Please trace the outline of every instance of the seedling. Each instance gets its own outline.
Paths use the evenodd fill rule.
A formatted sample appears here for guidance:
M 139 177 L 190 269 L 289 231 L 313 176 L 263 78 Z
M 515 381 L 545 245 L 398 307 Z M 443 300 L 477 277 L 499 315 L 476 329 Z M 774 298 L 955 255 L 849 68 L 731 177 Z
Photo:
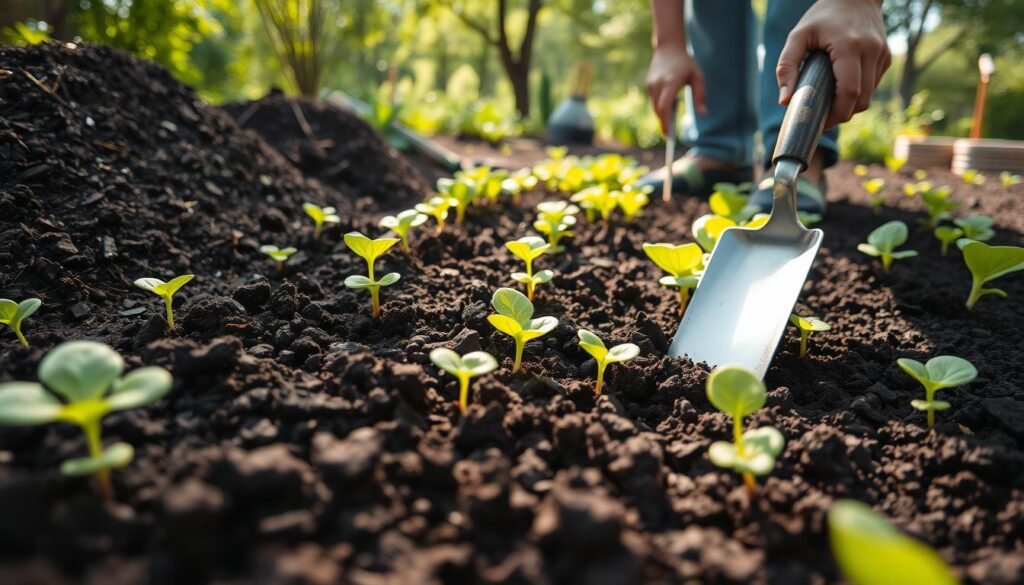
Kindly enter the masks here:
M 800 337 L 800 345 L 799 356 L 802 357 L 807 354 L 807 343 L 811 333 L 817 331 L 826 331 L 831 330 L 831 326 L 825 322 L 814 316 L 800 316 L 794 313 L 790 318 L 790 322 L 798 328 Z
M 570 197 L 570 200 L 579 204 L 586 214 L 588 221 L 594 222 L 598 216 L 606 222 L 609 218 L 611 213 L 618 204 L 618 192 L 611 190 L 605 184 L 598 184 L 586 188 L 576 193 Z
M 642 189 L 631 188 L 621 191 L 617 191 L 617 203 L 627 223 L 632 222 L 634 218 L 638 215 L 649 202 L 650 187 Z
M 699 275 L 703 265 L 703 252 L 698 244 L 692 243 L 677 245 L 661 243 L 652 244 L 644 243 L 643 249 L 647 255 L 655 264 L 670 275 L 662 277 L 659 281 L 662 285 L 679 288 L 680 315 L 684 313 L 689 299 L 690 291 L 696 287 L 699 282 Z
M 972 275 L 972 286 L 966 305 L 970 311 L 982 296 L 991 294 L 1003 298 L 1007 298 L 1007 293 L 1001 289 L 991 288 L 982 288 L 990 281 L 1013 272 L 1024 270 L 1024 248 L 1011 246 L 990 246 L 984 243 L 966 239 L 956 241 L 961 250 L 967 267 Z
M 477 185 L 467 178 L 463 177 L 453 179 L 439 179 L 437 185 L 442 197 L 453 199 L 456 210 L 456 225 L 461 225 L 464 219 L 466 210 L 471 203 L 475 200 L 479 193 L 477 190 Z
M 381 287 L 392 285 L 400 279 L 400 275 L 396 273 L 388 273 L 379 280 L 375 280 L 374 267 L 375 260 L 398 242 L 398 238 L 385 238 L 371 239 L 357 231 L 346 233 L 343 240 L 349 248 L 355 253 L 366 260 L 368 276 L 356 275 L 348 276 L 344 281 L 345 286 L 354 289 L 368 289 L 371 295 L 372 307 L 372 316 L 376 319 L 380 314 L 380 308 L 379 295 Z
M 621 344 L 608 349 L 600 338 L 593 333 L 585 329 L 579 329 L 578 334 L 580 347 L 595 359 L 597 366 L 597 376 L 595 388 L 595 394 L 600 395 L 602 391 L 604 373 L 608 365 L 629 361 L 639 355 L 640 349 L 637 345 L 630 343 Z
M 994 237 L 995 233 L 993 229 L 994 221 L 992 217 L 976 214 L 960 218 L 954 219 L 954 224 L 960 228 L 963 233 L 963 237 L 977 241 L 987 241 Z
M 15 334 L 20 343 L 26 347 L 30 345 L 21 330 L 21 325 L 25 319 L 35 313 L 42 304 L 40 299 L 36 298 L 30 298 L 19 302 L 7 299 L 0 299 L 0 324 L 7 325 Z
M 531 191 L 538 185 L 539 181 L 538 177 L 534 175 L 530 168 L 523 168 L 511 174 L 508 178 L 503 180 L 501 184 L 503 190 L 511 194 L 514 202 L 517 204 L 521 202 L 521 193 Z
M 944 257 L 946 255 L 950 244 L 963 236 L 963 232 L 960 228 L 948 226 L 939 226 L 933 230 L 933 234 L 941 242 L 941 253 Z
M 857 164 L 854 168 L 854 172 L 856 176 L 863 177 L 868 175 L 869 170 L 867 166 L 862 164 Z
M 391 230 L 399 236 L 402 250 L 407 253 L 411 253 L 411 249 L 408 239 L 409 234 L 413 228 L 421 225 L 428 220 L 428 216 L 414 209 L 401 211 L 397 216 L 385 216 L 379 221 L 379 226 Z
M 341 222 L 340 217 L 338 216 L 334 207 L 322 207 L 306 201 L 303 206 L 304 211 L 313 221 L 315 226 L 314 233 L 314 240 L 319 240 L 321 235 L 324 224 L 336 224 Z
M 736 222 L 726 217 L 712 214 L 706 214 L 695 221 L 691 228 L 692 235 L 696 241 L 705 252 L 711 253 L 716 245 L 723 231 L 727 228 L 737 226 Z
M 514 272 L 510 275 L 515 281 L 526 285 L 528 298 L 531 302 L 534 297 L 535 287 L 540 284 L 550 282 L 554 275 L 551 270 L 542 270 L 534 274 L 532 262 L 547 252 L 551 246 L 543 238 L 528 236 L 505 244 L 506 248 L 525 262 L 526 272 Z
M 915 195 L 933 190 L 933 183 L 926 181 L 920 181 L 916 183 L 912 183 L 908 182 L 903 185 L 903 191 L 906 196 L 911 197 L 915 196 Z
M 443 233 L 450 208 L 457 205 L 457 201 L 453 198 L 445 196 L 433 196 L 425 203 L 417 204 L 414 209 L 418 212 L 434 218 L 437 226 L 436 233 L 439 235 Z
M 873 178 L 862 183 L 863 188 L 871 195 L 870 204 L 873 210 L 877 213 L 885 201 L 885 197 L 882 191 L 885 185 L 885 180 L 881 178 Z
M 809 227 L 821 221 L 823 215 L 809 212 L 798 211 L 797 214 L 800 221 L 805 227 Z
M 949 199 L 951 192 L 950 187 L 942 187 L 921 192 L 922 201 L 929 216 L 928 220 L 921 222 L 929 229 L 933 229 L 938 226 L 940 222 L 950 218 L 950 212 L 959 207 L 959 202 Z
M 986 181 L 986 177 L 979 171 L 975 169 L 968 169 L 963 172 L 962 178 L 965 183 L 975 185 L 983 185 Z
M 1004 188 L 1008 188 L 1014 185 L 1021 183 L 1022 179 L 1020 175 L 1011 173 L 1006 171 L 1000 172 L 1000 179 L 1001 183 Z
M 730 415 L 733 421 L 733 442 L 717 441 L 710 446 L 708 455 L 714 465 L 741 473 L 749 494 L 755 495 L 757 490 L 756 476 L 766 475 L 774 468 L 776 457 L 783 451 L 784 439 L 781 433 L 772 426 L 743 431 L 743 418 L 759 410 L 766 402 L 766 386 L 753 372 L 739 366 L 726 366 L 714 370 L 707 379 L 706 388 L 708 399 L 715 408 Z
M 756 212 L 756 208 L 749 205 L 749 196 L 744 192 L 744 188 L 750 185 L 744 184 L 738 186 L 728 183 L 715 183 L 714 190 L 709 199 L 709 205 L 713 214 L 728 218 L 737 223 L 741 223 L 747 220 Z
M 858 244 L 857 249 L 861 252 L 881 259 L 883 270 L 888 272 L 893 260 L 903 259 L 916 256 L 918 252 L 911 250 L 898 251 L 894 249 L 906 242 L 908 235 L 908 228 L 902 221 L 894 220 L 881 225 L 870 233 L 867 238 L 867 243 Z
M 258 250 L 272 259 L 275 263 L 276 269 L 278 274 L 284 273 L 284 266 L 288 259 L 298 251 L 295 247 L 278 248 L 276 245 L 262 245 Z
M 553 330 L 558 323 L 557 319 L 549 316 L 533 318 L 534 307 L 531 301 L 523 294 L 513 289 L 507 288 L 499 288 L 492 297 L 492 305 L 498 314 L 488 315 L 488 321 L 499 331 L 513 337 L 516 345 L 514 363 L 512 371 L 514 373 L 520 370 L 524 347 L 526 342 L 540 337 Z
M 890 171 L 894 173 L 898 173 L 903 167 L 907 163 L 907 158 L 898 158 L 889 154 L 884 157 L 884 164 Z
M 579 207 L 563 201 L 549 201 L 538 204 L 539 217 L 533 224 L 534 229 L 547 237 L 550 247 L 547 253 L 552 254 L 561 253 L 566 249 L 560 244 L 561 238 L 574 236 L 571 229 L 577 222 L 575 215 L 579 212 Z
M 851 500 L 838 500 L 828 512 L 828 526 L 832 549 L 840 569 L 851 585 L 891 585 L 916 583 L 932 585 L 960 585 L 958 581 L 939 554 L 925 544 L 904 535 L 897 530 L 882 516 L 863 503 Z
M 463 356 L 449 349 L 443 348 L 438 348 L 431 351 L 430 360 L 437 366 L 455 377 L 459 382 L 460 389 L 459 398 L 459 408 L 461 413 L 465 413 L 468 406 L 469 384 L 472 377 L 486 374 L 498 368 L 498 362 L 491 354 L 481 351 L 470 352 Z
M 975 367 L 967 360 L 954 356 L 939 356 L 928 360 L 926 364 L 907 358 L 898 358 L 897 363 L 900 368 L 923 386 L 926 392 L 926 400 L 914 400 L 910 403 L 915 409 L 927 412 L 928 428 L 934 428 L 934 411 L 945 410 L 951 406 L 948 402 L 935 400 L 934 395 L 937 390 L 956 387 L 970 382 L 976 378 L 978 373 Z
M 172 307 L 173 303 L 173 295 L 182 287 L 193 279 L 195 275 L 187 274 L 175 278 L 167 282 L 154 278 L 142 278 L 135 281 L 134 285 L 139 288 L 149 291 L 159 296 L 164 299 L 166 310 L 166 318 L 169 330 L 174 330 L 175 326 Z
M 125 443 L 117 443 L 104 450 L 101 439 L 101 420 L 107 413 L 140 407 L 158 400 L 170 390 L 172 378 L 165 369 L 158 367 L 142 367 L 121 378 L 125 364 L 118 353 L 106 345 L 91 341 L 71 341 L 60 344 L 43 358 L 37 371 L 40 383 L 18 382 L 0 384 L 0 424 L 17 425 L 36 425 L 59 421 L 77 424 L 85 435 L 89 457 L 66 460 L 59 469 L 67 476 L 95 475 L 98 493 L 106 500 L 111 497 L 110 469 L 126 465 L 133 459 L 133 448 Z
M 928 178 L 927 172 L 923 169 L 918 168 L 913 172 L 913 176 L 916 181 L 922 181 Z

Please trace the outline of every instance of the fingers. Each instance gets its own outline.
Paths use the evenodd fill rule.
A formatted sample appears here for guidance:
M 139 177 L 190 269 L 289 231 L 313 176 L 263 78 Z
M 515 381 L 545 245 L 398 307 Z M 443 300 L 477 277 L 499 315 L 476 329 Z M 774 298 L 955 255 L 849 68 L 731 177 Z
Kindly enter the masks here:
M 858 57 L 845 53 L 838 56 L 833 55 L 833 72 L 836 79 L 836 91 L 831 111 L 824 126 L 829 128 L 850 119 L 854 113 L 863 90 L 862 79 L 861 62 Z M 867 98 L 870 99 L 870 91 Z
M 707 114 L 705 85 L 703 75 L 700 69 L 695 69 L 690 81 L 690 85 L 692 92 L 692 97 L 695 108 L 699 114 L 703 115 Z
M 683 84 L 681 80 L 663 78 L 654 80 L 648 82 L 647 87 L 655 112 L 660 122 L 663 134 L 667 136 L 669 124 L 675 114 L 675 103 L 679 92 Z M 703 92 L 703 84 L 701 81 L 701 92 Z
M 800 65 L 808 50 L 808 41 L 807 34 L 801 29 L 794 29 L 788 37 L 780 55 L 776 70 L 776 75 L 779 88 L 779 104 L 784 105 L 788 104 L 795 90 L 799 75 Z

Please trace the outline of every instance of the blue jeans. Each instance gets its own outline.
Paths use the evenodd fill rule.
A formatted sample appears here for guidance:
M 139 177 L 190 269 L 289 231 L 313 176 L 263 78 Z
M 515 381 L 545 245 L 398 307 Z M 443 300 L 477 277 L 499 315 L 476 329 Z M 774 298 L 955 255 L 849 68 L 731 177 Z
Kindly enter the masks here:
M 775 74 L 775 68 L 787 36 L 815 0 L 768 0 L 763 31 L 764 59 L 760 72 L 757 61 L 758 25 L 749 0 L 686 0 L 685 25 L 690 48 L 704 75 L 706 94 L 707 115 L 699 115 L 692 106 L 692 94 L 687 88 L 684 138 L 692 147 L 692 153 L 711 157 L 739 165 L 749 165 L 754 163 L 754 133 L 759 129 L 761 137 L 763 164 L 769 167 L 786 107 L 778 105 L 778 87 Z M 826 130 L 819 143 L 827 167 L 836 163 L 838 127 Z

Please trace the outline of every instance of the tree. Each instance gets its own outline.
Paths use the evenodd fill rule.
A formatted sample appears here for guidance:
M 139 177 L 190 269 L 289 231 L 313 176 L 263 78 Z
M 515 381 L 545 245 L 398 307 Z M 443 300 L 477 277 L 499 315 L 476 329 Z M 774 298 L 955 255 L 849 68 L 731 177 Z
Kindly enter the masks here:
M 327 25 L 332 12 L 331 0 L 254 0 L 268 34 L 272 41 L 279 59 L 299 92 L 307 96 L 316 96 L 320 88 L 324 67 L 324 56 L 329 37 Z

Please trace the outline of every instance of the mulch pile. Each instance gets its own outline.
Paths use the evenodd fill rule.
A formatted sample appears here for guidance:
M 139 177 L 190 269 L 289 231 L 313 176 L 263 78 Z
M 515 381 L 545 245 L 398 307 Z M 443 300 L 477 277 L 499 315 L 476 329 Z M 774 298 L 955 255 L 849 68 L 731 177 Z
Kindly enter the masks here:
M 566 254 L 537 261 L 557 274 L 538 294 L 536 313 L 558 317 L 560 326 L 525 349 L 525 373 L 510 375 L 512 342 L 487 324 L 491 294 L 519 265 L 502 244 L 529 232 L 533 204 L 561 195 L 530 193 L 521 205 L 472 208 L 465 226 L 434 238 L 426 227 L 414 235 L 415 256 L 390 252 L 377 266 L 403 278 L 383 292 L 383 317 L 372 321 L 367 294 L 343 288 L 342 281 L 365 265 L 338 241 L 347 228 L 378 234 L 376 207 L 304 176 L 268 145 L 173 81 L 163 70 L 102 47 L 0 49 L 0 292 L 7 297 L 41 296 L 44 307 L 24 325 L 31 349 L 0 331 L 0 380 L 31 380 L 44 353 L 67 338 L 91 337 L 114 345 L 130 363 L 166 366 L 176 379 L 170 395 L 148 408 L 112 414 L 104 421 L 104 440 L 133 443 L 137 460 L 113 474 L 116 504 L 99 502 L 87 480 L 60 477 L 59 462 L 85 452 L 80 430 L 66 425 L 0 429 L 0 583 L 505 583 L 839 583 L 827 542 L 826 513 L 835 498 L 852 497 L 871 503 L 904 530 L 934 545 L 968 584 L 1009 585 L 1024 581 L 1024 405 L 1018 380 L 1024 379 L 1024 283 L 1018 275 L 999 282 L 1010 298 L 982 300 L 971 313 L 963 307 L 970 279 L 956 251 L 944 258 L 930 233 L 915 231 L 908 245 L 922 255 L 896 263 L 889 275 L 854 248 L 874 226 L 893 218 L 913 223 L 922 216 L 919 202 L 899 194 L 906 177 L 871 169 L 889 181 L 890 204 L 876 216 L 847 164 L 833 173 L 824 245 L 797 308 L 823 317 L 834 329 L 813 335 L 810 355 L 799 359 L 791 330 L 766 378 L 769 403 L 746 424 L 778 426 L 787 447 L 753 503 L 736 475 L 717 469 L 705 457 L 710 442 L 729 438 L 730 424 L 704 397 L 705 367 L 663 356 L 676 325 L 676 294 L 658 284 L 659 273 L 640 250 L 644 241 L 681 242 L 708 204 L 691 198 L 653 205 L 634 225 L 580 225 Z M 895 358 L 948 354 L 969 358 L 982 372 L 978 381 L 942 394 L 952 405 L 931 433 L 909 402 L 923 390 L 895 366 Z M 965 210 L 997 217 L 997 243 L 1022 244 L 1024 201 L 1020 187 L 968 186 L 946 172 L 930 171 L 932 182 L 952 185 Z M 502 360 L 502 370 L 474 380 L 472 405 L 463 417 L 456 410 L 457 383 L 428 362 L 431 348 L 490 351 Z M 593 396 L 594 362 L 577 346 L 578 327 L 594 330 L 609 343 L 636 342 L 642 356 L 608 371 L 605 396 Z M 140 276 L 168 277 L 190 270 L 198 277 L 178 294 L 179 331 L 165 336 L 159 300 L 130 286 Z M 345 223 L 314 244 L 300 206 L 305 199 L 339 206 Z M 256 250 L 258 243 L 296 244 L 302 249 L 280 277 Z

